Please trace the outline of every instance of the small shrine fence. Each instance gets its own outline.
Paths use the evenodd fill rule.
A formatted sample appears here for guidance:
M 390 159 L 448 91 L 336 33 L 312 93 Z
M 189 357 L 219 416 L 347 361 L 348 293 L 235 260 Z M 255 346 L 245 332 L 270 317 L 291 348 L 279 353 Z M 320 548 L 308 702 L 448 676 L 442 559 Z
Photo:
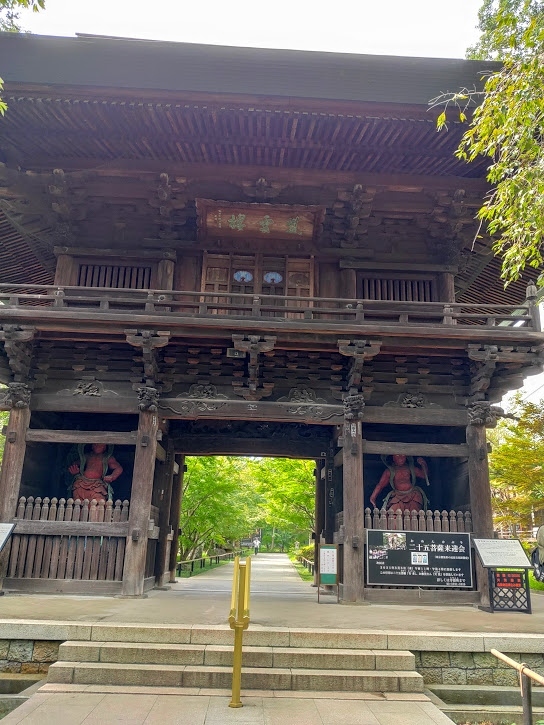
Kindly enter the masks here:
M 470 533 L 472 529 L 471 511 L 430 511 L 410 511 L 392 510 L 373 508 L 375 509 L 365 508 L 365 528 L 376 530 L 420 531 L 433 532 L 453 532 Z
M 129 501 L 84 501 L 69 499 L 21 497 L 19 500 L 9 555 L 5 588 L 30 591 L 56 591 L 68 593 L 117 593 L 121 589 L 129 511 Z

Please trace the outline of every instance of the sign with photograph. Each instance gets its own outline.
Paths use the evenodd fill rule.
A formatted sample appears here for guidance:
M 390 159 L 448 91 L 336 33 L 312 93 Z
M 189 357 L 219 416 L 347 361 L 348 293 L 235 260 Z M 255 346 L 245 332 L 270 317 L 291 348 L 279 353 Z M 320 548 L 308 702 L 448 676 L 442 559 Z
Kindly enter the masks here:
M 531 564 L 518 539 L 486 539 L 474 538 L 473 541 L 478 555 L 484 568 L 504 568 L 508 567 L 519 568 L 531 568 Z
M 465 533 L 416 532 L 367 530 L 366 567 L 368 585 L 407 587 L 473 588 L 470 535 Z

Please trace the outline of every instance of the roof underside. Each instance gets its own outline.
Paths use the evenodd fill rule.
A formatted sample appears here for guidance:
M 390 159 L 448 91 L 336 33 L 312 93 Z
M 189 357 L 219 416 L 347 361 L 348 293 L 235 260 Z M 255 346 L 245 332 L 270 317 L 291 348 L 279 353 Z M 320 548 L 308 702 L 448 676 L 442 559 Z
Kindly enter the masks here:
M 49 38 L 0 34 L 0 66 L 4 73 L 8 111 L 1 123 L 0 150 L 5 182 L 0 198 L 1 282 L 51 283 L 54 266 L 53 246 L 82 239 L 84 244 L 111 247 L 110 228 L 136 234 L 135 247 L 164 234 L 163 211 L 155 199 L 158 175 L 167 171 L 173 187 L 168 223 L 168 248 L 185 245 L 195 235 L 195 196 L 236 201 L 259 201 L 253 190 L 258 179 L 268 181 L 268 196 L 261 200 L 289 204 L 322 204 L 327 210 L 324 226 L 331 246 L 341 246 L 342 201 L 358 184 L 373 201 L 356 230 L 354 246 L 364 246 L 366 220 L 372 225 L 403 224 L 408 239 L 429 229 L 432 237 L 463 249 L 463 264 L 457 279 L 460 302 L 519 302 L 524 298 L 525 280 L 504 290 L 499 278 L 500 264 L 490 256 L 488 240 L 472 245 L 476 227 L 474 215 L 485 192 L 485 160 L 468 165 L 455 158 L 454 153 L 464 129 L 453 120 L 447 132 L 436 132 L 435 115 L 428 112 L 427 101 L 445 90 L 478 84 L 483 67 L 479 62 L 261 50 L 94 38 Z M 63 182 L 53 175 L 55 169 L 64 169 Z

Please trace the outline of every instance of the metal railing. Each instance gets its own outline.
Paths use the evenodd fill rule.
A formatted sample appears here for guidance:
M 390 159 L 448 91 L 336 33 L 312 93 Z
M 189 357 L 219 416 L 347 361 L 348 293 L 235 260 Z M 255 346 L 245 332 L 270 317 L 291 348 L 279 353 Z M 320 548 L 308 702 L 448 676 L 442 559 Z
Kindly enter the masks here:
M 497 658 L 518 671 L 520 680 L 520 686 L 522 702 L 523 718 L 523 725 L 532 725 L 533 721 L 532 716 L 532 681 L 544 686 L 544 677 L 533 671 L 524 663 L 519 663 L 513 660 L 504 654 L 494 649 L 490 649 L 490 653 Z
M 73 310 L 91 310 L 97 314 L 126 312 L 130 315 L 149 314 L 172 317 L 216 318 L 222 316 L 277 321 L 301 320 L 306 323 L 390 325 L 397 326 L 448 326 L 463 325 L 491 327 L 507 327 L 540 330 L 538 309 L 531 301 L 514 304 L 480 304 L 429 302 L 409 302 L 386 300 L 310 297 L 174 290 L 139 290 L 93 287 L 9 284 L 3 283 L 0 287 L 0 310 L 32 308 L 38 307 L 59 312 Z
M 248 628 L 250 620 L 250 590 L 251 568 L 251 557 L 247 557 L 245 562 L 240 562 L 238 555 L 235 559 L 230 613 L 228 619 L 230 627 L 234 630 L 235 636 L 233 658 L 232 696 L 228 707 L 237 708 L 244 706 L 240 698 L 243 636 L 243 632 Z

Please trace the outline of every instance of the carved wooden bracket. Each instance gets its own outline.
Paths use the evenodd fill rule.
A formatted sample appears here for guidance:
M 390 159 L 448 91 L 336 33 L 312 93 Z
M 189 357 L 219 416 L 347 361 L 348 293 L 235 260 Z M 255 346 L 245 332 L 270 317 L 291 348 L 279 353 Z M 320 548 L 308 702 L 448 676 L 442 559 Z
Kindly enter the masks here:
M 353 358 L 350 367 L 347 384 L 347 388 L 350 393 L 355 393 L 359 391 L 361 385 L 364 362 L 376 356 L 380 351 L 382 342 L 379 340 L 338 340 L 338 347 L 340 354 Z
M 236 350 L 242 351 L 249 355 L 248 366 L 248 375 L 245 381 L 237 381 L 233 382 L 233 389 L 236 394 L 241 396 L 248 400 L 259 400 L 264 397 L 269 397 L 273 391 L 274 383 L 265 383 L 261 384 L 260 377 L 260 368 L 259 355 L 273 350 L 277 339 L 275 336 L 242 335 L 232 335 L 233 345 Z
M 29 380 L 33 354 L 33 343 L 36 331 L 34 327 L 21 326 L 5 324 L 0 328 L 0 338 L 4 343 L 4 348 L 8 358 L 9 366 L 14 376 L 14 381 L 25 383 Z
M 0 407 L 19 408 L 26 408 L 30 406 L 31 392 L 30 387 L 24 383 L 20 382 L 12 382 L 8 384 L 7 388 L 0 397 Z M 8 431 L 8 440 L 10 435 Z M 14 442 L 12 439 L 10 442 Z
M 136 330 L 128 329 L 123 332 L 125 332 L 126 340 L 129 344 L 142 350 L 143 366 L 143 377 L 147 386 L 154 387 L 159 374 L 159 366 L 156 353 L 156 349 L 164 347 L 169 343 L 170 337 L 170 331 L 144 330 Z
M 474 426 L 479 425 L 488 428 L 494 428 L 497 424 L 498 417 L 512 417 L 510 416 L 505 416 L 503 409 L 497 406 L 493 406 L 487 401 L 480 400 L 471 403 L 467 405 L 469 424 Z
M 468 354 L 470 360 L 474 361 L 471 367 L 471 382 L 469 391 L 471 396 L 483 397 L 484 393 L 489 387 L 499 359 L 498 350 L 497 346 L 476 346 L 469 345 Z

